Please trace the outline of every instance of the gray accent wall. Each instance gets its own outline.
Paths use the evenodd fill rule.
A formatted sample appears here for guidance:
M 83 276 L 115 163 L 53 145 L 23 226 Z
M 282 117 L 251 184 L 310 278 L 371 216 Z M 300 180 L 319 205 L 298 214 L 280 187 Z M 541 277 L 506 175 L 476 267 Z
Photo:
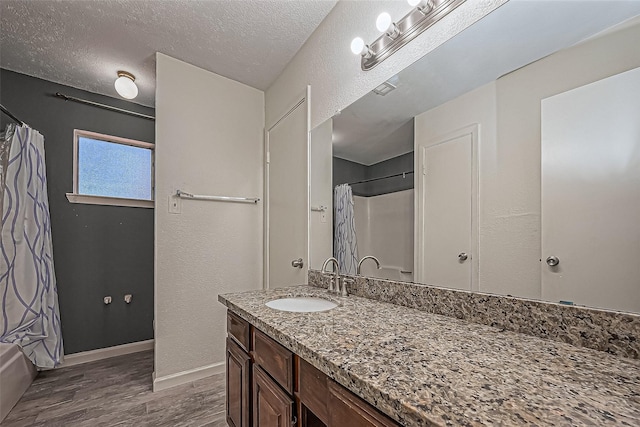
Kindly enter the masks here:
M 414 167 L 414 153 L 410 152 L 369 166 L 364 165 L 336 157 L 333 157 L 333 183 L 334 187 L 340 184 L 381 177 L 392 175 L 408 171 L 413 171 Z M 368 197 L 396 192 L 414 188 L 414 174 L 407 174 L 405 178 L 401 177 L 396 177 L 360 184 L 352 185 L 352 190 L 354 195 Z
M 2 69 L 0 73 L 0 96 L 2 104 L 18 117 L 44 135 L 48 191 L 51 217 L 55 270 L 57 280 L 65 354 L 69 354 L 145 340 L 153 338 L 154 254 L 154 209 L 76 204 L 68 203 L 64 193 L 72 192 L 73 180 L 73 129 L 81 129 L 149 142 L 155 141 L 155 121 L 135 117 L 57 98 L 52 95 L 57 92 L 147 114 L 154 115 L 153 109 L 117 99 L 95 94 Z M 113 301 L 109 306 L 102 303 L 105 295 L 113 296 Z M 124 294 L 133 294 L 131 305 L 124 302 Z M 3 127 L 11 121 L 3 114 L 0 123 Z

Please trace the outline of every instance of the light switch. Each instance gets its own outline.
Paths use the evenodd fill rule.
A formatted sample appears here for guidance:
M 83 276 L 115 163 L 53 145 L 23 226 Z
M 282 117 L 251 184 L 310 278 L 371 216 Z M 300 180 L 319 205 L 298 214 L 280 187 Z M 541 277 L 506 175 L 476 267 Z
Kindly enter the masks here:
M 181 198 L 173 195 L 169 197 L 169 213 L 176 214 L 180 214 L 181 212 Z

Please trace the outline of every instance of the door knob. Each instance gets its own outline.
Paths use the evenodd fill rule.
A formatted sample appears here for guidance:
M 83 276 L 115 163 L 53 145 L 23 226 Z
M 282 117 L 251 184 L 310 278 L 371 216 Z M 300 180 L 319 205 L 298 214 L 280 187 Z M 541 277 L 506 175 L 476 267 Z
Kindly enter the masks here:
M 468 255 L 464 252 L 463 252 L 459 254 L 458 257 L 460 261 L 464 261 L 468 259 Z
M 302 258 L 300 258 L 293 260 L 291 263 L 292 267 L 303 268 L 304 263 L 303 262 Z
M 546 263 L 550 266 L 553 267 L 558 265 L 560 261 L 556 256 L 550 256 L 546 259 Z

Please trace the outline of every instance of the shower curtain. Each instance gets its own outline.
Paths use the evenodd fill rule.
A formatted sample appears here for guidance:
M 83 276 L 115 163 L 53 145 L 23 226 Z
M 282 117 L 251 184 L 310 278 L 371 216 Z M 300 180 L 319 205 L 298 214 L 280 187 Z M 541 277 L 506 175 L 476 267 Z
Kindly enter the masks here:
M 343 184 L 335 187 L 334 194 L 334 207 L 335 211 L 334 228 L 334 256 L 339 262 L 341 274 L 356 274 L 358 259 L 357 243 L 355 226 L 354 205 L 351 187 L 347 184 Z
M 8 156 L 4 156 L 7 160 L 2 169 L 4 179 L 0 249 L 0 302 L 2 306 L 2 315 L 0 319 L 0 342 L 17 343 L 29 359 L 39 368 L 53 368 L 62 362 L 63 350 L 55 275 L 54 271 L 44 152 L 44 138 L 40 133 L 27 126 L 9 125 L 4 138 L 10 141 Z

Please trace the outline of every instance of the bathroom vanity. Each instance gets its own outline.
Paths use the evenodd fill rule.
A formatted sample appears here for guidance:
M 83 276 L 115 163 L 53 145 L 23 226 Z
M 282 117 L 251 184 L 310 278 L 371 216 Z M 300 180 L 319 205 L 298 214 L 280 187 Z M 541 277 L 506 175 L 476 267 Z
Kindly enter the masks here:
M 230 426 L 398 426 L 459 425 L 637 425 L 640 415 L 640 361 L 511 331 L 504 328 L 480 324 L 359 296 L 338 297 L 317 286 L 299 286 L 272 290 L 220 295 L 219 300 L 228 307 L 227 372 L 227 417 Z M 338 307 L 324 312 L 298 313 L 274 310 L 264 304 L 275 299 L 292 296 L 312 296 L 325 298 L 338 303 Z
M 227 378 L 227 421 L 230 426 L 238 427 L 251 426 L 357 426 L 361 425 L 386 426 L 398 426 L 398 424 L 377 410 L 365 401 L 330 379 L 322 372 L 231 311 L 227 315 L 227 330 L 228 334 L 226 354 Z

